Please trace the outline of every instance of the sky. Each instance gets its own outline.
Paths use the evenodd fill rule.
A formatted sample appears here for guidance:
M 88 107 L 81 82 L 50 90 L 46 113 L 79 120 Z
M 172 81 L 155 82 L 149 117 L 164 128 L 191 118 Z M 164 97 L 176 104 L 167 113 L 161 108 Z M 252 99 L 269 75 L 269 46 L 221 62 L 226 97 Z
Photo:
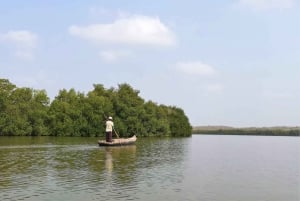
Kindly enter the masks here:
M 140 96 L 146 101 L 182 108 L 193 126 L 218 125 L 241 127 L 258 126 L 300 126 L 300 0 L 213 0 L 209 1 L 199 0 L 163 0 L 159 1 L 147 0 L 124 0 L 120 1 L 88 0 L 83 1 L 37 0 L 0 0 L 0 78 L 8 79 L 19 87 L 28 87 L 36 89 L 45 89 L 52 101 L 60 90 L 73 88 L 77 91 L 86 93 L 93 90 L 93 84 L 103 84 L 105 88 L 118 87 L 118 84 L 127 83 L 140 92 Z

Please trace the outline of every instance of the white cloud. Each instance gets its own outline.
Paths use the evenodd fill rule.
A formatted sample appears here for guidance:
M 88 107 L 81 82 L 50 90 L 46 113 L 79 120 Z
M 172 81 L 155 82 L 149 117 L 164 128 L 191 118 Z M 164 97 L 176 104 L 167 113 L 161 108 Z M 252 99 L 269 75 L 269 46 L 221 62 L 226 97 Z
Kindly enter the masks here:
M 269 90 L 271 89 L 263 91 L 263 96 L 269 99 L 276 100 L 276 99 L 280 100 L 285 99 L 290 99 L 294 97 L 292 92 L 287 90 L 283 91 L 277 90 Z
M 204 86 L 204 90 L 207 90 L 205 91 L 213 93 L 222 92 L 224 88 L 225 87 L 221 84 L 217 83 L 215 84 L 211 84 Z
M 17 47 L 26 48 L 35 48 L 37 44 L 37 35 L 29 31 L 25 30 L 20 30 L 16 31 L 8 31 L 8 32 L 4 34 L 0 34 L 0 40 L 16 45 Z
M 70 34 L 93 42 L 122 44 L 145 45 L 168 46 L 175 44 L 175 37 L 171 30 L 167 26 L 162 23 L 158 17 L 154 17 L 142 16 L 135 15 L 130 17 L 120 18 L 109 24 L 93 24 L 86 26 L 82 26 L 74 25 L 69 27 L 69 32 Z
M 31 50 L 27 50 L 23 49 L 22 50 L 18 50 L 14 52 L 16 53 L 14 55 L 20 59 L 30 61 L 34 60 L 34 55 L 32 51 Z
M 108 62 L 115 62 L 121 59 L 128 58 L 126 57 L 130 57 L 134 54 L 132 52 L 124 50 L 108 50 L 104 51 L 100 51 L 99 54 L 99 55 L 103 61 Z
M 293 7 L 294 3 L 294 0 L 239 0 L 239 2 L 238 4 L 242 6 L 249 7 L 256 10 L 260 10 L 277 9 L 287 9 Z
M 218 72 L 211 66 L 206 64 L 201 62 L 202 61 L 196 61 L 192 62 L 178 62 L 176 65 L 178 70 L 184 73 L 189 75 L 202 76 L 211 76 L 216 74 Z
M 132 15 L 129 13 L 120 9 L 113 10 L 99 6 L 93 6 L 89 8 L 89 15 L 95 19 L 99 18 L 101 19 L 108 18 L 116 18 L 114 17 L 124 18 Z
M 10 45 L 14 46 L 15 56 L 21 59 L 26 60 L 33 60 L 34 56 L 33 51 L 37 46 L 37 39 L 38 39 L 37 35 L 29 31 L 25 30 L 19 30 L 15 31 L 9 31 L 6 33 L 0 33 L 0 43 L 1 41 L 3 42 L 9 45 Z

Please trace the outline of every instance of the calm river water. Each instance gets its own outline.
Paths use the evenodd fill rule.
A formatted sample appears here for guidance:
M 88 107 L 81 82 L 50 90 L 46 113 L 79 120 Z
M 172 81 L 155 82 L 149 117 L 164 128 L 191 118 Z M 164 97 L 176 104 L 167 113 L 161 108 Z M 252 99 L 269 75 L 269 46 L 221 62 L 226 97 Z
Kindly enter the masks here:
M 194 135 L 190 138 L 178 138 L 174 139 L 164 138 L 138 138 L 136 145 L 131 146 L 106 148 L 97 146 L 97 138 L 15 137 L 0 137 L 0 201 L 6 201 L 22 200 L 27 201 L 51 201 L 138 200 L 148 201 L 152 200 L 193 201 L 300 201 L 300 137 L 220 136 L 216 135 Z

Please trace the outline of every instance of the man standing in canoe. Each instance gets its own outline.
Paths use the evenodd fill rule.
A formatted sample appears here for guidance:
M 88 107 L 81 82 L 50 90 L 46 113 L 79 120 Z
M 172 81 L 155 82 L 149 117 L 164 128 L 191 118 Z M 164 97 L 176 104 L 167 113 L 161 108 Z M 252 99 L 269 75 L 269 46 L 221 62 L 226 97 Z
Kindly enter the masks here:
M 114 124 L 112 120 L 113 120 L 111 116 L 110 116 L 106 122 L 106 142 L 112 142 L 112 133 Z

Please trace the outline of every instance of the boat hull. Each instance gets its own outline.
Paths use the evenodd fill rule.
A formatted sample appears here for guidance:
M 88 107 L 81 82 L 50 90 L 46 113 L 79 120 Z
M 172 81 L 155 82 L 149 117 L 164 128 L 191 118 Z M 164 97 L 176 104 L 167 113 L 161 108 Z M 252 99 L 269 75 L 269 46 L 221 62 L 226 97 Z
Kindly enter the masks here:
M 135 143 L 137 139 L 135 135 L 133 137 L 127 138 L 121 138 L 113 139 L 113 141 L 111 142 L 107 142 L 104 140 L 99 140 L 98 143 L 99 146 L 119 146 L 130 145 Z

